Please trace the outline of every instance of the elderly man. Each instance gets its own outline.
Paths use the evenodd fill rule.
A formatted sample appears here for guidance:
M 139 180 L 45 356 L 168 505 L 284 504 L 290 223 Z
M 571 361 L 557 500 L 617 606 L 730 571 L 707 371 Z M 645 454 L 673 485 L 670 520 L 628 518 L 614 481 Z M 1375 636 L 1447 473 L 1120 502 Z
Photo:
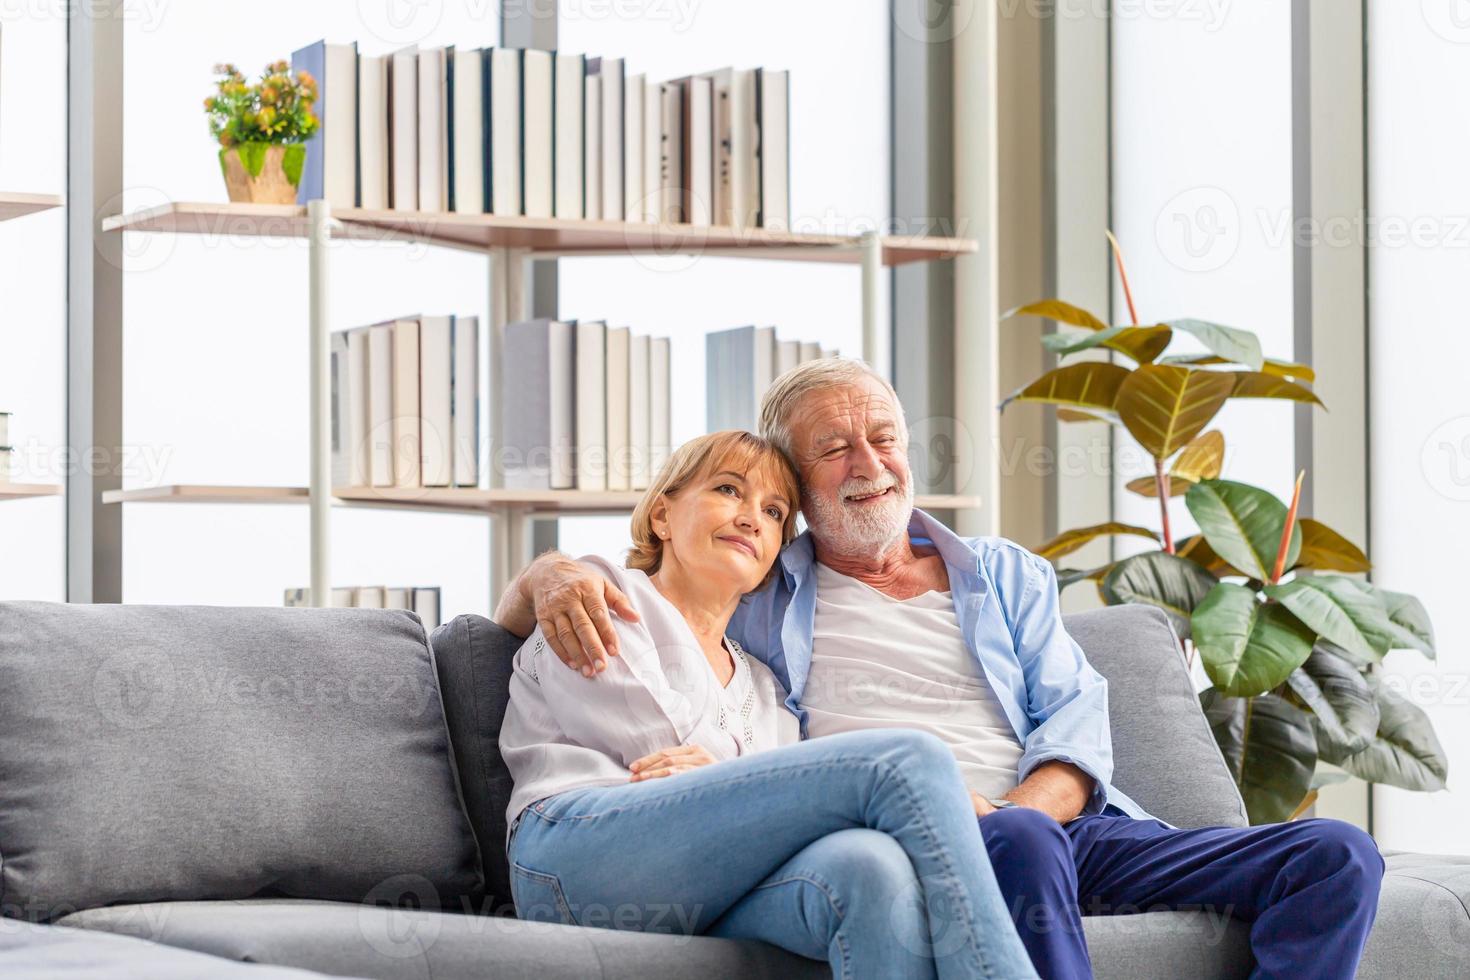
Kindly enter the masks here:
M 932 733 L 950 745 L 969 787 L 996 876 L 1036 969 L 1045 978 L 1089 977 L 1092 970 L 1079 917 L 1163 908 L 1208 908 L 1250 923 L 1258 976 L 1352 978 L 1375 915 L 1383 862 L 1372 839 L 1347 823 L 1319 819 L 1263 827 L 1181 830 L 1154 819 L 1109 783 L 1112 767 L 1106 684 L 1062 626 L 1054 571 L 1049 563 L 1003 537 L 962 538 L 914 507 L 903 410 L 891 385 L 859 361 L 826 359 L 806 363 L 781 377 L 762 401 L 762 431 L 791 457 L 802 480 L 802 507 L 809 529 L 780 554 L 781 573 L 764 589 L 745 598 L 730 625 L 731 637 L 768 664 L 790 693 L 787 704 L 799 717 L 804 738 L 877 727 L 909 727 Z M 592 678 L 616 650 L 610 615 L 634 616 L 625 598 L 602 578 L 554 553 L 539 557 L 503 596 L 496 618 L 509 629 L 527 635 L 539 621 L 562 659 Z

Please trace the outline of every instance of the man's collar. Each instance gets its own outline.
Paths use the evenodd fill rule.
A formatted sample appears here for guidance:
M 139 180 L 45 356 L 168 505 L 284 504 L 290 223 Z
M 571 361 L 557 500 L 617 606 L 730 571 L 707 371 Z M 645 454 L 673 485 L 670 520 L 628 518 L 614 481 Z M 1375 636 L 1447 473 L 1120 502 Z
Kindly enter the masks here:
M 979 566 L 978 553 L 970 544 L 939 521 L 917 507 L 913 509 L 908 527 L 909 541 L 931 544 L 937 550 L 947 566 L 969 572 L 977 571 Z M 797 580 L 804 578 L 815 562 L 814 543 L 809 528 L 786 546 L 780 554 L 780 560 L 787 575 Z

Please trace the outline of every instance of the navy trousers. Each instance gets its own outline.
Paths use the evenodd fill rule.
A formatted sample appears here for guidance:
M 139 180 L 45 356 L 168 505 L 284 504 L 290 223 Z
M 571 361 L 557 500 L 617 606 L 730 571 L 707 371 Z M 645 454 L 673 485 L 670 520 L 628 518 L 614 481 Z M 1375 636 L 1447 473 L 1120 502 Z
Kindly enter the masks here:
M 1063 826 L 1039 811 L 1012 807 L 983 816 L 978 822 L 1001 891 L 1034 966 L 1044 980 L 1069 980 L 1093 976 L 1080 917 L 1087 915 L 1128 914 L 1165 909 L 1203 911 L 1248 923 L 1256 968 L 1253 978 L 1352 978 L 1374 919 L 1384 864 L 1372 837 L 1341 820 L 1317 819 L 1245 828 L 1174 829 L 1156 820 L 1134 820 L 1110 805 L 1103 814 L 1078 817 Z

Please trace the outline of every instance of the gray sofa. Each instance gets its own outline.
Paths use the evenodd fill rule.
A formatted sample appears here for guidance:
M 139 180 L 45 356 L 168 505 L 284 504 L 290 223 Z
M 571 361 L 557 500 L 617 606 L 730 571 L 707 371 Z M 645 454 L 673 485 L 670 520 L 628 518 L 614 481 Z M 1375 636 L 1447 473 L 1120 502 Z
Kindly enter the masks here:
M 0 913 L 0 974 L 7 976 L 301 976 L 300 971 L 373 978 L 825 977 L 827 967 L 761 944 L 525 922 L 512 918 L 503 846 L 509 779 L 497 749 L 515 638 L 480 616 L 460 616 L 426 638 L 416 616 L 392 611 L 89 606 L 0 602 Z M 1125 606 L 1070 616 L 1065 624 L 1110 683 L 1117 785 L 1157 815 L 1180 826 L 1245 823 L 1242 804 L 1197 705 L 1167 620 L 1159 611 Z M 1377 924 L 1360 975 L 1367 977 L 1470 976 L 1470 859 L 1390 853 Z M 1104 978 L 1244 977 L 1251 969 L 1248 926 L 1207 912 L 1141 911 L 1084 920 L 1097 974 Z

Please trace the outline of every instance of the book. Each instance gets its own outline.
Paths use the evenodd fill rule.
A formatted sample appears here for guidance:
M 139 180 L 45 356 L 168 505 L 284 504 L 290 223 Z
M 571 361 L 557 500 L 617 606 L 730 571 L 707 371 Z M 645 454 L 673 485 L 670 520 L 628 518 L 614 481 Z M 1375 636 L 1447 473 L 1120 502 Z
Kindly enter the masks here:
M 554 104 L 554 125 L 555 137 L 553 157 L 555 180 L 554 215 L 559 218 L 582 219 L 585 213 L 585 163 L 583 142 L 585 133 L 586 58 L 582 54 L 559 54 L 555 54 Z
M 774 371 L 776 377 L 778 378 L 798 365 L 801 360 L 800 344 L 798 341 L 778 340 L 776 346 L 776 355 Z
M 707 429 L 711 432 L 729 429 L 758 430 L 761 399 L 773 380 L 775 344 L 774 328 L 747 326 L 706 334 L 706 373 Z
M 643 74 L 629 75 L 624 81 L 623 138 L 623 214 L 620 219 L 631 222 L 645 221 L 646 192 L 644 185 L 646 174 L 644 164 L 645 148 L 644 129 L 647 80 Z
M 389 123 L 391 190 L 390 208 L 403 211 L 418 211 L 419 178 L 418 173 L 418 69 L 417 48 L 412 46 L 393 53 L 389 61 L 390 101 Z
M 320 121 L 320 127 L 306 142 L 306 158 L 298 187 L 297 202 L 303 204 L 316 199 L 324 199 L 334 208 L 350 209 L 357 206 L 358 143 L 357 110 L 358 85 L 356 44 L 331 44 L 319 41 L 293 52 L 291 59 L 292 71 L 308 71 L 317 81 L 317 99 L 313 109 Z
M 606 387 L 606 324 L 602 321 L 578 321 L 575 332 L 575 395 L 575 485 L 578 490 L 608 490 L 607 452 L 608 448 Z
M 801 342 L 799 350 L 799 358 L 802 363 L 809 361 L 818 359 L 822 356 L 821 351 L 820 344 L 815 342 Z
M 418 208 L 422 211 L 440 212 L 447 210 L 448 169 L 449 165 L 448 126 L 447 63 L 452 49 L 435 47 L 419 50 L 418 57 L 417 103 L 418 107 Z
M 554 149 L 555 139 L 554 116 L 554 57 L 550 51 L 526 49 L 522 51 L 522 172 L 524 215 L 536 218 L 552 218 L 554 210 Z
M 358 61 L 358 203 L 363 209 L 384 210 L 389 209 L 390 195 L 389 78 L 389 56 L 360 55 Z
M 602 79 L 600 75 L 591 73 L 589 61 L 589 72 L 585 78 L 584 125 L 584 214 L 587 219 L 600 219 L 602 214 Z
M 731 227 L 741 230 L 757 226 L 760 205 L 759 130 L 757 121 L 759 76 L 757 69 L 738 69 L 733 72 L 730 86 L 729 111 L 730 140 L 729 177 Z
M 664 134 L 663 98 L 661 85 L 650 80 L 645 83 L 643 106 L 643 148 L 642 152 L 643 170 L 641 215 L 638 220 L 655 223 L 662 221 L 663 140 Z
M 712 79 L 705 77 L 691 77 L 681 81 L 683 113 L 681 131 L 682 219 L 691 225 L 710 226 L 714 212 L 714 111 Z
M 392 347 L 391 395 L 392 401 L 393 487 L 417 487 L 422 485 L 419 384 L 420 354 L 420 326 L 418 318 L 403 318 L 393 321 L 391 329 Z
M 650 379 L 650 445 L 649 462 L 651 478 L 661 471 L 671 452 L 671 409 L 670 342 L 668 337 L 650 339 L 649 375 Z
M 421 485 L 428 487 L 448 487 L 454 481 L 452 421 L 453 318 L 449 316 L 426 316 L 419 320 L 420 421 L 419 426 Z
M 764 70 L 760 77 L 760 118 L 758 139 L 760 162 L 760 225 L 765 228 L 784 231 L 790 228 L 789 183 L 790 160 L 789 151 L 789 71 Z
M 683 203 L 685 178 L 683 172 L 683 151 L 684 89 L 676 84 L 665 84 L 661 86 L 662 108 L 660 184 L 659 220 L 669 223 L 679 223 L 687 220 L 683 212 Z
M 633 490 L 631 447 L 630 411 L 630 332 L 627 327 L 608 328 L 606 332 L 605 408 L 606 432 L 607 490 Z
M 478 316 L 459 316 L 452 319 L 452 364 L 451 387 L 453 482 L 456 486 L 473 487 L 479 484 L 479 420 L 480 408 L 479 373 Z
M 9 446 L 9 425 L 12 412 L 0 412 L 0 446 Z
M 625 112 L 626 108 L 624 66 L 622 58 L 603 58 L 599 60 L 602 102 L 601 113 L 602 135 L 601 198 L 602 206 L 601 215 L 604 220 L 625 221 L 624 191 L 625 187 L 624 168 Z
M 483 213 L 486 209 L 486 187 L 488 178 L 484 122 L 484 52 L 480 49 L 464 49 L 452 51 L 450 79 L 450 163 L 449 208 L 458 213 Z
M 418 615 L 426 630 L 436 629 L 441 623 L 441 587 L 434 587 L 414 587 L 412 591 L 412 611 Z
M 344 475 L 347 485 L 357 487 L 372 486 L 372 460 L 370 440 L 371 420 L 369 400 L 370 389 L 369 366 L 369 330 L 365 326 L 346 331 L 347 353 L 345 384 L 347 390 L 345 402 L 347 421 L 343 431 L 344 448 L 349 457 Z
M 382 586 L 358 586 L 353 589 L 353 606 L 359 608 L 367 608 L 380 609 L 385 608 L 386 596 L 386 588 Z
M 413 589 L 409 587 L 390 587 L 386 589 L 384 608 L 391 609 L 412 610 Z
M 504 486 L 511 489 L 571 489 L 575 480 L 574 439 L 574 326 L 571 322 L 541 319 L 508 325 L 504 330 L 501 375 L 496 395 L 500 400 L 504 450 Z
M 515 216 L 523 214 L 522 169 L 522 104 L 521 100 L 522 52 L 517 49 L 494 48 L 490 52 L 489 76 L 490 80 L 490 212 L 502 216 Z
M 305 588 L 286 588 L 284 596 L 284 606 L 289 608 L 296 607 L 305 607 L 309 605 L 309 589 Z
M 370 486 L 390 486 L 394 485 L 393 396 L 392 378 L 393 374 L 392 342 L 393 328 L 391 323 L 383 323 L 367 328 L 369 393 L 368 391 Z
M 713 150 L 711 204 L 712 224 L 719 226 L 733 225 L 732 166 L 732 133 L 731 92 L 734 69 L 724 68 L 697 77 L 710 79 L 712 103 L 712 146 Z
M 651 476 L 649 462 L 650 450 L 650 427 L 649 340 L 648 335 L 631 335 L 629 345 L 629 427 L 630 457 L 632 464 L 632 490 L 645 490 L 649 488 Z
M 330 348 L 332 483 L 333 487 L 366 485 L 367 461 L 364 418 L 360 419 L 357 409 L 365 407 L 366 380 L 354 378 L 354 366 L 360 370 L 366 366 L 364 342 L 358 342 L 355 363 L 351 333 L 338 331 L 332 334 Z M 359 341 L 366 340 L 359 334 Z

